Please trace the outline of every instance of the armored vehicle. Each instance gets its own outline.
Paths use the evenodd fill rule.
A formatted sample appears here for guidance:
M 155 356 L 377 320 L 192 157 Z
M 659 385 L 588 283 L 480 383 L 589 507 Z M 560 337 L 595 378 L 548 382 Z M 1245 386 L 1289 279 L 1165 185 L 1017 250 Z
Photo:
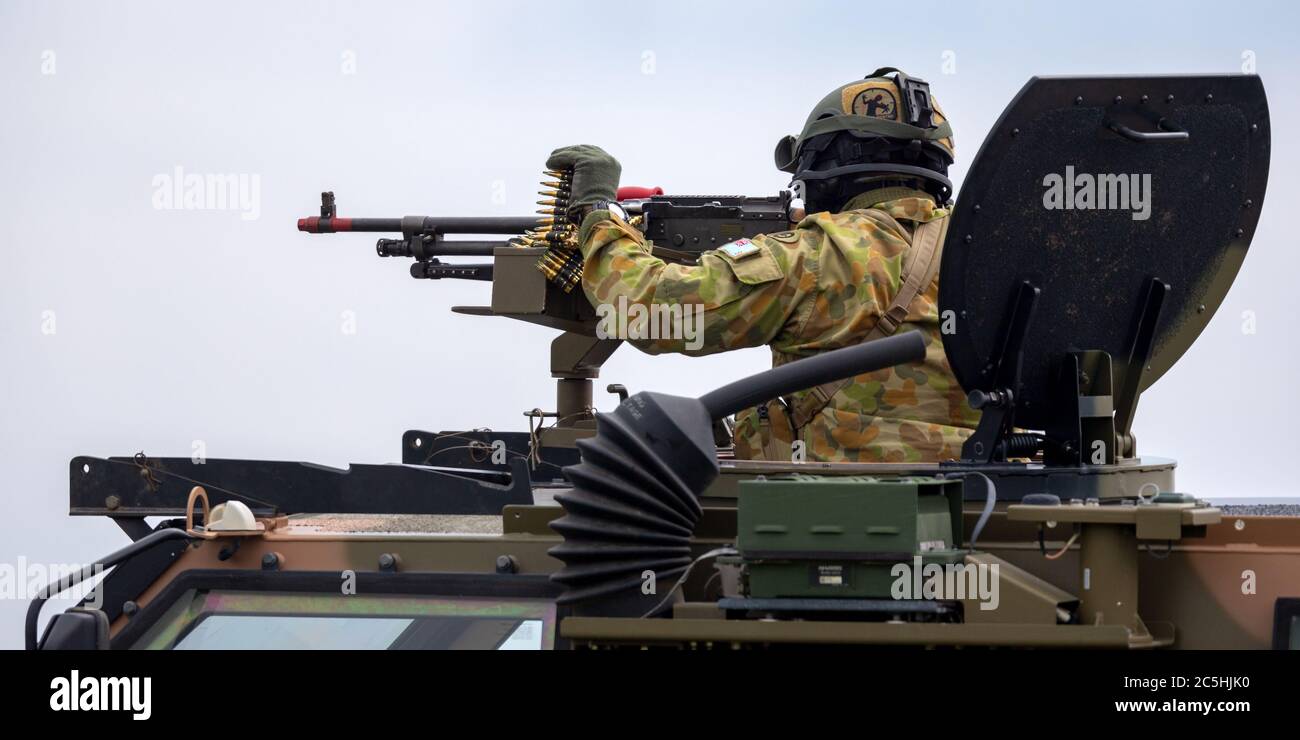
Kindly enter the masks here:
M 29 610 L 28 648 L 191 648 L 302 647 L 393 648 L 761 647 L 823 645 L 1150 648 L 1295 648 L 1300 646 L 1300 516 L 1252 516 L 1208 503 L 1215 492 L 1183 492 L 1175 482 L 1175 461 L 1138 451 L 1134 421 L 1140 396 L 1178 361 L 1212 317 L 1245 259 L 1263 203 L 1269 165 L 1270 121 L 1262 82 L 1255 76 L 1035 77 L 1015 97 L 983 144 L 962 187 L 942 258 L 940 306 L 946 355 L 982 419 L 958 459 L 939 463 L 832 463 L 736 460 L 729 446 L 728 415 L 784 393 L 916 358 L 919 337 L 904 334 L 794 362 L 693 399 L 608 386 L 622 401 L 611 413 L 595 413 L 594 380 L 620 341 L 596 336 L 594 311 L 574 285 L 574 254 L 527 218 L 341 218 L 331 193 L 299 228 L 311 232 L 401 232 L 378 242 L 380 255 L 411 257 L 414 277 L 490 280 L 491 305 L 453 309 L 464 314 L 508 317 L 561 331 L 550 347 L 556 399 L 531 413 L 529 431 L 405 431 L 399 463 L 334 469 L 306 463 L 149 457 L 75 457 L 70 465 L 70 514 L 112 518 L 134 542 L 106 558 L 97 600 L 56 615 L 38 635 L 42 602 L 82 578 L 77 573 L 46 590 Z M 646 190 L 619 194 L 660 253 L 680 261 L 734 239 L 788 227 L 795 197 L 674 196 Z M 450 237 L 524 234 L 518 241 L 459 241 Z M 475 265 L 441 261 L 466 254 L 492 258 Z

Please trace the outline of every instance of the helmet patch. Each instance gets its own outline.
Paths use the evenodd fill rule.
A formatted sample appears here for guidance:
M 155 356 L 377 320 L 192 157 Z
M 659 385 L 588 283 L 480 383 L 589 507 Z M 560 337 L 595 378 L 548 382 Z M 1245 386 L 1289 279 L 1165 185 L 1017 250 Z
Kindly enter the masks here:
M 891 90 L 878 86 L 870 86 L 854 92 L 848 106 L 848 112 L 855 115 L 871 117 L 889 120 L 898 120 L 897 109 L 897 101 Z

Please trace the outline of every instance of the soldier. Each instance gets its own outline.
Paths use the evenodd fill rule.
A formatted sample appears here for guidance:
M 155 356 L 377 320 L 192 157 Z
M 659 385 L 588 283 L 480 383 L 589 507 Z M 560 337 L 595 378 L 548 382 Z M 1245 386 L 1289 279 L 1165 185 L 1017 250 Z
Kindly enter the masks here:
M 807 459 L 824 461 L 907 462 L 955 459 L 978 419 L 952 373 L 941 345 L 937 274 L 952 187 L 945 174 L 954 157 L 951 128 L 923 81 L 884 67 L 860 81 L 837 88 L 815 107 L 799 137 L 785 137 L 776 148 L 777 168 L 793 174 L 795 192 L 804 198 L 808 214 L 792 230 L 739 240 L 702 254 L 695 265 L 670 264 L 655 256 L 615 201 L 621 166 L 597 146 L 577 146 L 555 150 L 546 166 L 573 170 L 570 217 L 581 220 L 579 241 L 584 259 L 582 286 L 592 305 L 662 307 L 702 308 L 703 342 L 687 343 L 682 336 L 630 340 L 647 353 L 676 352 L 697 355 L 766 344 L 772 348 L 774 365 L 907 330 L 921 330 L 929 346 L 925 361 L 819 386 L 736 415 L 736 456 L 745 459 L 790 460 L 797 439 Z

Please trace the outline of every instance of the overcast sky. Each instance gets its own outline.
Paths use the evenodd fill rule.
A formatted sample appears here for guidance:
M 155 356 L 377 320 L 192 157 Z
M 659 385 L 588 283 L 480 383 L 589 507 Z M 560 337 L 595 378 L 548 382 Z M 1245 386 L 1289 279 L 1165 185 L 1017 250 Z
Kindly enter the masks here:
M 334 465 L 397 460 L 404 429 L 526 428 L 523 410 L 554 405 L 547 351 L 552 331 L 508 320 L 452 315 L 448 306 L 489 302 L 485 283 L 413 281 L 402 261 L 377 259 L 368 236 L 311 237 L 295 232 L 295 218 L 315 213 L 320 190 L 335 190 L 342 215 L 531 214 L 537 177 L 551 148 L 572 143 L 598 143 L 623 161 L 625 182 L 684 192 L 770 194 L 787 184 L 772 165 L 772 148 L 828 90 L 886 64 L 929 79 L 957 131 L 957 178 L 1010 97 L 1034 74 L 1239 72 L 1252 62 L 1270 93 L 1273 136 L 1272 180 L 1259 229 L 1239 280 L 1197 345 L 1144 397 L 1135 428 L 1143 451 L 1179 459 L 1178 488 L 1206 497 L 1297 495 L 1291 471 L 1300 401 L 1296 388 L 1296 241 L 1284 203 L 1295 201 L 1298 58 L 1295 3 L 1006 3 L 872 6 L 864 3 L 587 3 L 29 2 L 0 1 L 0 246 L 0 344 L 6 353 L 0 376 L 0 564 L 88 562 L 127 541 L 107 520 L 67 518 L 68 459 L 76 455 L 189 456 L 199 442 L 209 457 L 305 460 Z M 650 357 L 624 347 L 605 366 L 601 381 L 692 396 L 768 365 L 765 349 L 699 359 Z M 183 173 L 244 175 L 251 203 L 214 210 L 168 208 L 160 185 Z M 0 646 L 18 646 L 25 600 L 0 600 Z M 1241 332 L 1246 310 L 1258 317 L 1256 334 Z

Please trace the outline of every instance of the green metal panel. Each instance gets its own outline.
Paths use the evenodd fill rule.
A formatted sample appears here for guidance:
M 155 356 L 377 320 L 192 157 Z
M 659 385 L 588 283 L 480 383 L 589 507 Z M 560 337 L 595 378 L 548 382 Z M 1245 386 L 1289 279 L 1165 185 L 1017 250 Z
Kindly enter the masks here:
M 841 553 L 907 555 L 929 549 L 952 549 L 960 544 L 961 481 L 932 478 L 879 479 L 870 477 L 795 476 L 744 481 L 740 485 L 737 544 L 742 553 Z
M 739 491 L 737 545 L 746 564 L 747 592 L 751 597 L 889 597 L 894 577 L 890 571 L 897 562 L 911 563 L 913 555 L 922 555 L 924 562 L 960 562 L 962 482 L 935 478 L 893 478 L 797 475 L 741 482 Z
M 900 562 L 912 565 L 910 557 L 907 561 L 875 562 L 802 559 L 798 560 L 759 560 L 748 563 L 746 573 L 746 594 L 752 598 L 892 598 L 892 587 L 898 577 L 891 570 Z M 922 556 L 923 565 L 934 563 L 941 565 L 961 562 L 966 554 L 962 551 L 950 550 L 931 553 Z

